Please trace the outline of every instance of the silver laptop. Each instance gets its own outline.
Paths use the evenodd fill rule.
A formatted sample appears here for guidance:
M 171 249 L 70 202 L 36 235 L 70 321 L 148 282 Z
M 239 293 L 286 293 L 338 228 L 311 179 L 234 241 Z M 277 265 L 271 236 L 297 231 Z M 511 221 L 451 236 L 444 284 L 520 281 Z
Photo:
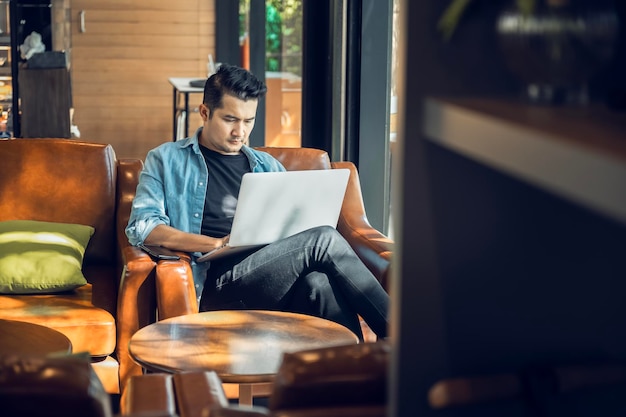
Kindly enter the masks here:
M 325 170 L 314 170 L 256 173 L 248 173 L 243 176 L 228 244 L 205 254 L 198 258 L 198 262 L 210 261 L 226 255 L 269 244 L 311 228 L 326 225 L 336 228 L 349 177 L 349 169 L 327 169 Z

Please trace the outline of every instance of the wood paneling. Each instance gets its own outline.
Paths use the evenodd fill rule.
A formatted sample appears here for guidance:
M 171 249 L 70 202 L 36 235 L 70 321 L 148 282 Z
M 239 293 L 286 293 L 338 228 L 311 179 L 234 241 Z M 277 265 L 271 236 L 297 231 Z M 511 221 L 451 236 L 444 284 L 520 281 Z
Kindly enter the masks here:
M 112 144 L 119 158 L 130 157 L 144 158 L 147 151 L 163 142 L 171 140 L 172 124 L 172 88 L 168 82 L 169 77 L 205 77 L 207 56 L 211 52 L 215 57 L 214 0 L 98 0 L 71 0 L 72 68 L 74 123 L 78 126 L 83 140 Z M 80 32 L 79 14 L 83 10 L 85 14 L 85 33 Z M 190 131 L 199 124 L 198 116 L 193 113 L 190 122 Z M 200 103 L 191 102 L 192 109 Z
M 205 1 L 205 4 L 201 4 L 204 0 L 178 0 L 174 1 L 168 0 L 72 0 L 72 9 L 83 10 L 91 9 L 98 10 L 111 10 L 124 12 L 138 10 L 162 10 L 166 11 L 189 10 L 197 10 L 199 11 L 214 10 L 211 0 Z
M 194 45 L 198 40 L 196 35 L 176 35 L 175 37 L 162 34 L 151 35 L 143 34 L 134 34 L 132 37 L 132 45 L 130 44 L 128 34 L 109 34 L 106 38 L 106 47 L 122 46 L 131 47 L 148 47 L 153 48 L 156 44 L 161 48 L 174 48 L 183 45 Z M 84 36 L 75 29 L 72 39 L 73 47 L 88 47 L 101 46 L 102 40 L 101 36 L 96 37 L 92 36 Z M 201 40 L 204 44 L 208 42 L 205 40 Z

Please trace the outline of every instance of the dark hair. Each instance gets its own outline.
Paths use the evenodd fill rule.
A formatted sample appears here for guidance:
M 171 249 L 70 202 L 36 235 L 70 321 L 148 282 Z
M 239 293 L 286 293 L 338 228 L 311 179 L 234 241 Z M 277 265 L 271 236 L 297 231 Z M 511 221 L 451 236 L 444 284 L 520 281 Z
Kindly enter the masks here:
M 260 80 L 246 69 L 223 63 L 219 67 L 216 73 L 210 76 L 205 84 L 203 102 L 209 109 L 209 119 L 212 115 L 214 110 L 223 106 L 223 98 L 224 94 L 228 94 L 245 101 L 252 99 L 257 99 L 263 98 L 267 90 L 265 83 Z

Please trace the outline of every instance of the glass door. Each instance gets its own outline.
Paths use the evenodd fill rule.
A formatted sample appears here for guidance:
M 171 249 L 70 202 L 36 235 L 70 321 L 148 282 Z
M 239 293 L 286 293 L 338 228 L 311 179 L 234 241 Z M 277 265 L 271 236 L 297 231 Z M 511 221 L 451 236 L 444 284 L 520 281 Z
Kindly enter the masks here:
M 267 99 L 259 106 L 257 128 L 263 138 L 251 137 L 251 145 L 258 146 L 313 147 L 326 150 L 334 161 L 345 160 L 354 162 L 358 167 L 368 218 L 373 226 L 387 234 L 390 230 L 391 154 L 395 145 L 395 118 L 397 103 L 393 79 L 395 57 L 391 54 L 392 22 L 398 16 L 392 0 L 277 0 L 241 0 L 237 3 L 239 22 L 239 50 L 229 43 L 222 49 L 216 48 L 218 59 L 238 60 L 242 65 L 251 65 L 250 69 L 258 75 L 262 72 L 268 87 Z M 216 34 L 218 46 L 233 39 L 225 22 L 233 20 L 228 13 L 222 20 L 218 14 Z M 218 5 L 226 8 L 233 4 L 225 0 L 216 0 Z
M 282 147 L 301 147 L 302 87 L 302 0 L 265 0 L 265 81 L 268 87 L 266 99 L 265 128 L 265 146 Z M 250 69 L 250 38 L 256 34 L 250 34 L 250 0 L 240 0 L 240 42 L 242 66 Z
M 12 81 L 11 58 L 11 41 L 10 32 L 9 9 L 9 0 L 4 1 L 0 1 L 0 139 L 10 138 L 12 129 L 8 122 L 10 112 L 12 105 Z

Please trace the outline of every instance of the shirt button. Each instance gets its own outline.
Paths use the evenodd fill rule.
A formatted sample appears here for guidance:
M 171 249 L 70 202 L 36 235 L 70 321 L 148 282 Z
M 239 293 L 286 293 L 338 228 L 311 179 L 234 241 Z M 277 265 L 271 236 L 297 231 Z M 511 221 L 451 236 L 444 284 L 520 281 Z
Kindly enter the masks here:
M 199 182 L 199 186 L 203 186 L 204 185 L 203 182 Z
M 199 214 L 198 213 L 194 213 L 194 217 L 198 218 L 199 216 Z

